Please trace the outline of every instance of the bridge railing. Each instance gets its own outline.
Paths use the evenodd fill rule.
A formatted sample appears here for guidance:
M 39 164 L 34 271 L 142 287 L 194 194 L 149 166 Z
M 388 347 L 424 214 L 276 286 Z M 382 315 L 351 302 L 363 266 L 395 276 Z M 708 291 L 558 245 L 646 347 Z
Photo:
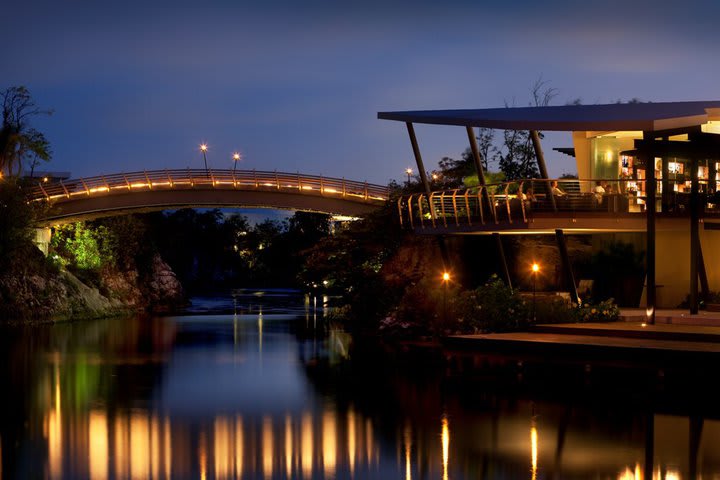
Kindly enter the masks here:
M 402 196 L 397 203 L 401 225 L 409 228 L 442 227 L 446 228 L 507 223 L 527 223 L 535 214 L 545 215 L 560 214 L 564 215 L 587 214 L 605 217 L 644 214 L 648 207 L 645 180 L 627 179 L 560 179 L 556 180 L 526 179 L 469 188 L 432 192 L 429 198 L 425 193 Z M 690 208 L 690 180 L 663 180 L 657 180 L 657 194 L 653 204 L 656 211 L 667 215 L 688 215 Z M 720 194 L 706 181 L 699 183 L 699 211 L 706 215 L 720 216 Z
M 31 200 L 45 200 L 59 202 L 84 196 L 104 195 L 144 190 L 163 189 L 192 189 L 257 190 L 290 192 L 343 198 L 354 201 L 376 203 L 389 199 L 389 188 L 383 186 L 337 178 L 271 171 L 241 170 L 187 169 L 173 169 L 110 174 L 49 183 L 40 181 L 30 194 Z

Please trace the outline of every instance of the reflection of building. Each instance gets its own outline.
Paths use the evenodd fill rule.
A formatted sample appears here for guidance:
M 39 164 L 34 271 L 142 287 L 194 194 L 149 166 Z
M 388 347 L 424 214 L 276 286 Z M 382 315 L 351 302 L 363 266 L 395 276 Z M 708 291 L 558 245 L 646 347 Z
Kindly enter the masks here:
M 431 111 L 381 112 L 378 118 L 406 122 L 425 192 L 408 198 L 407 203 L 398 205 L 402 216 L 406 206 L 409 215 L 425 214 L 438 233 L 450 233 L 454 228 L 465 233 L 557 233 L 561 252 L 562 233 L 646 232 L 648 257 L 647 302 L 649 317 L 654 320 L 655 307 L 676 307 L 689 291 L 691 312 L 697 312 L 699 280 L 704 293 L 720 284 L 720 270 L 705 267 L 720 263 L 719 239 L 712 223 L 699 221 L 701 216 L 720 217 L 720 174 L 720 101 L 651 103 Z M 427 179 L 414 128 L 414 123 L 465 126 L 480 180 L 477 198 L 469 198 L 463 191 L 441 196 L 432 190 Z M 518 181 L 491 187 L 485 184 L 473 127 L 529 131 L 543 181 Z M 579 180 L 564 182 L 566 196 L 558 197 L 552 194 L 538 131 L 571 131 L 574 148 L 560 150 L 575 156 Z M 592 192 L 596 182 L 604 186 L 603 202 L 593 202 Z M 533 202 L 528 201 L 524 189 L 534 189 Z M 662 294 L 656 299 L 656 289 L 661 286 Z M 568 260 L 564 257 L 565 268 L 571 272 Z M 493 222 L 482 219 L 483 211 Z

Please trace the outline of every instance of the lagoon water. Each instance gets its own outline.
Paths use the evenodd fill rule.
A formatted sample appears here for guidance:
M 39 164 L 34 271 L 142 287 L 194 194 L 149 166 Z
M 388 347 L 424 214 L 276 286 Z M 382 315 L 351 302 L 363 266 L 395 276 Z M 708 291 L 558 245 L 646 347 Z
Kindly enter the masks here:
M 291 291 L 246 291 L 195 300 L 184 316 L 116 319 L 2 329 L 0 450 L 2 454 L 0 478 L 115 479 L 209 478 L 288 479 L 440 479 L 649 478 L 645 469 L 653 468 L 653 478 L 716 478 L 720 471 L 720 423 L 706 406 L 695 406 L 694 391 L 672 396 L 653 374 L 637 377 L 610 372 L 603 378 L 573 367 L 541 368 L 543 362 L 487 357 L 448 357 L 436 351 L 411 348 L 403 354 L 369 345 L 359 346 L 325 319 L 331 299 L 306 297 Z

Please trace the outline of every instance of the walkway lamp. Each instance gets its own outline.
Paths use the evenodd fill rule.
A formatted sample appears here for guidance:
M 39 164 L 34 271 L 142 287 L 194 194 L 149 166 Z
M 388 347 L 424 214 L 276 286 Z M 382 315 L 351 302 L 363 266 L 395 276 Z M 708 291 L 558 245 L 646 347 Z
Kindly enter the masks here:
M 406 175 L 407 173 L 408 181 L 407 179 L 408 184 L 410 184 L 412 173 L 413 175 L 413 171 L 412 169 L 408 167 L 405 171 Z
M 536 283 L 538 272 L 539 274 L 540 267 L 538 263 L 534 262 L 531 267 L 531 272 L 533 280 L 533 287 L 532 308 L 532 312 L 533 322 L 537 321 L 536 320 Z
M 236 170 L 237 164 L 241 159 L 241 155 L 237 152 L 234 152 L 232 157 L 233 159 L 234 164 L 233 165 L 233 174 L 234 174 Z
M 203 155 L 204 163 L 206 171 L 206 173 L 209 177 L 209 172 L 206 155 L 208 148 L 207 144 L 204 143 L 200 145 L 200 149 Z
M 443 291 L 443 323 L 447 323 L 447 309 L 446 305 L 447 301 L 447 294 L 449 282 L 451 277 L 449 272 L 445 271 L 442 275 Z

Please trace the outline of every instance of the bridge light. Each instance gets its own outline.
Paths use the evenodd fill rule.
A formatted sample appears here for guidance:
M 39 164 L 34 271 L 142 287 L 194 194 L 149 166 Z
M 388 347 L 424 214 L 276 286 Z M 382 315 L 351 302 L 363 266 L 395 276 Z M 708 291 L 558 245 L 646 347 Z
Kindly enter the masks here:
M 237 165 L 237 162 L 241 160 L 242 157 L 241 156 L 239 152 L 234 152 L 232 157 L 234 162 L 233 167 L 233 174 L 235 173 Z

